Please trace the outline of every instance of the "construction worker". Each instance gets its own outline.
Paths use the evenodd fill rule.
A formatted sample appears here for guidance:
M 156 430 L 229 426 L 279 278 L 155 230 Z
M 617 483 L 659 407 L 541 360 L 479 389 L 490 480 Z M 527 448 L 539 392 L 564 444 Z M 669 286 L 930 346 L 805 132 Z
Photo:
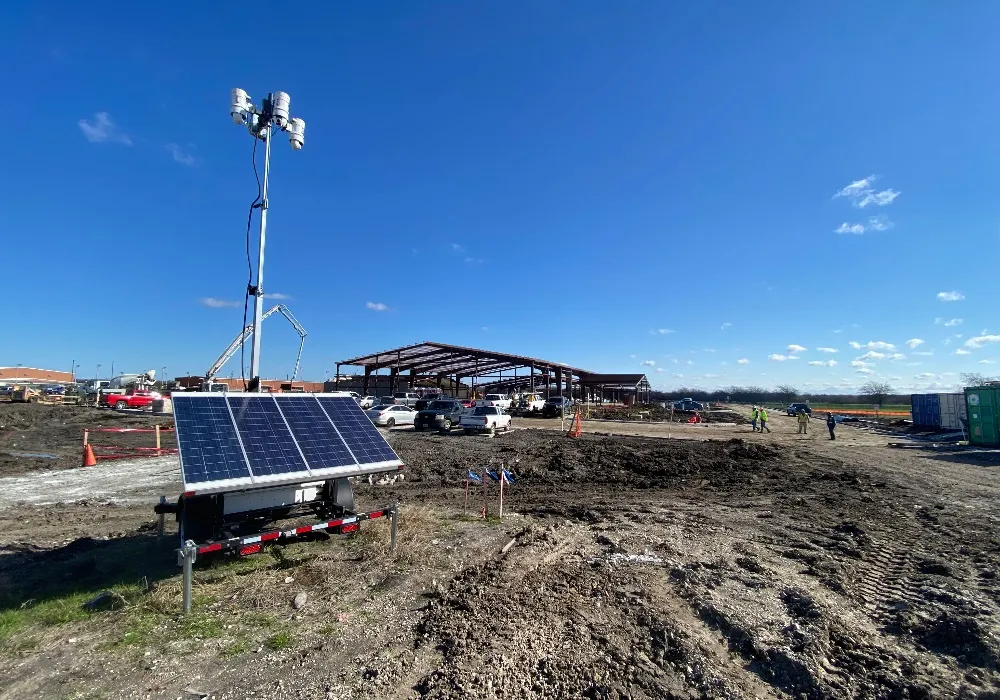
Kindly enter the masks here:
M 835 440 L 835 433 L 836 421 L 832 413 L 827 414 L 826 422 L 830 435 L 830 440 Z
M 751 423 L 753 432 L 757 432 L 757 422 L 759 418 L 759 413 L 758 408 L 755 404 L 753 407 L 752 405 Z
M 807 428 L 809 420 L 809 414 L 805 410 L 801 409 L 797 412 L 798 432 L 800 434 L 807 434 Z
M 765 431 L 769 433 L 771 432 L 767 425 L 768 415 L 765 407 L 762 405 L 759 409 L 760 429 L 761 434 Z

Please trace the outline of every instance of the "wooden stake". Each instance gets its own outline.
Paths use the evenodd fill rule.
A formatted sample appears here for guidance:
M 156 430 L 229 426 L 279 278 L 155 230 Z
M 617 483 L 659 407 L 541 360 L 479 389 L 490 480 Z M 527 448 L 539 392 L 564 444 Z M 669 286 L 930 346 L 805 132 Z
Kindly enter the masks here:
M 160 425 L 158 423 L 155 427 L 155 445 L 157 452 L 158 457 L 162 454 L 161 451 Z
M 83 446 L 86 447 L 89 441 L 89 430 L 84 428 L 83 433 Z

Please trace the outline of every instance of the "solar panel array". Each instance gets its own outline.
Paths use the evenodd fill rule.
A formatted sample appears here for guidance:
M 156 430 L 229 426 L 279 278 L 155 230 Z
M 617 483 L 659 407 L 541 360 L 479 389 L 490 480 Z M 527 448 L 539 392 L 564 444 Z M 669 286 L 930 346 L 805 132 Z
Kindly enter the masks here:
M 186 393 L 173 396 L 173 406 L 183 482 L 186 490 L 201 492 L 356 474 L 393 469 L 403 463 L 355 401 L 350 396 L 298 394 L 254 394 L 226 395 L 202 393 Z

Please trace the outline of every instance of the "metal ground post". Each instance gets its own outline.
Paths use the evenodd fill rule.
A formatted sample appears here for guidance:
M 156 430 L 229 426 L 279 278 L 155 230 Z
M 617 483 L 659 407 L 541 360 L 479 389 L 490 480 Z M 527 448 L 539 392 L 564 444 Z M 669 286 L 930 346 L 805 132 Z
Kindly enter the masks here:
M 397 534 L 398 512 L 398 502 L 392 506 L 391 527 L 391 534 L 390 551 L 395 553 L 397 542 Z
M 165 524 L 165 514 L 161 511 L 158 516 L 157 539 L 157 545 L 161 545 L 164 534 Z M 159 502 L 161 506 L 166 505 L 166 497 L 161 494 Z
M 178 556 L 178 564 L 183 567 L 183 610 L 185 614 L 190 613 L 192 602 L 192 567 L 197 555 L 197 546 L 193 541 L 187 540 L 181 549 L 177 550 Z

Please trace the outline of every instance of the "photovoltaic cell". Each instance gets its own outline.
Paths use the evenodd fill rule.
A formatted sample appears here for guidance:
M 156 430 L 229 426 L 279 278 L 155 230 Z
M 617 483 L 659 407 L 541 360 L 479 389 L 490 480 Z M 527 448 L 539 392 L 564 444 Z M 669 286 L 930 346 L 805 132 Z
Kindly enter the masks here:
M 254 476 L 267 476 L 297 472 L 307 472 L 307 467 L 285 422 L 272 396 L 248 396 L 238 397 L 230 396 L 228 399 L 252 472 Z
M 221 397 L 188 397 L 177 394 L 172 401 L 179 451 L 182 459 L 184 484 L 190 484 L 237 479 L 249 479 L 251 475 L 238 438 L 225 398 Z
M 337 427 L 342 437 L 360 464 L 368 464 L 389 461 L 399 461 L 398 457 L 352 397 L 319 397 L 318 400 L 329 417 Z
M 311 469 L 315 470 L 334 467 L 357 464 L 343 440 L 325 413 L 315 397 L 307 395 L 295 396 L 289 395 L 280 397 L 278 405 Z

